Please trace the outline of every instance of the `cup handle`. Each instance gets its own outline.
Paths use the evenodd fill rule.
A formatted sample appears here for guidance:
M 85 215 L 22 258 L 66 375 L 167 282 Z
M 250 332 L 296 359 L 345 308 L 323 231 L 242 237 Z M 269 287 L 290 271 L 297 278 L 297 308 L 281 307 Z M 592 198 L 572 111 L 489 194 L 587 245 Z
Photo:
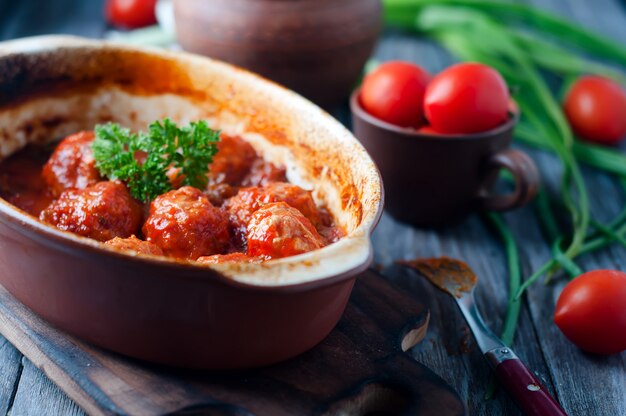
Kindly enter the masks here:
M 515 188 L 512 193 L 504 195 L 489 195 L 487 189 L 482 189 L 480 198 L 483 210 L 504 211 L 514 209 L 523 206 L 532 200 L 537 193 L 540 182 L 540 178 L 538 170 L 532 159 L 526 153 L 513 149 L 506 149 L 491 156 L 488 161 L 486 171 L 488 175 L 493 174 L 494 170 L 498 170 L 503 168 L 509 170 L 513 175 L 515 182 Z

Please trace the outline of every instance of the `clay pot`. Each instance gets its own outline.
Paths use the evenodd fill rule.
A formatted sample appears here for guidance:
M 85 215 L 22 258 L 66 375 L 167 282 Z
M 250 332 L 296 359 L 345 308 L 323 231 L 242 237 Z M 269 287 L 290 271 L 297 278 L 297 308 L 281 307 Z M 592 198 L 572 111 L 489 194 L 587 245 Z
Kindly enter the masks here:
M 290 88 L 319 104 L 328 106 L 347 98 L 358 79 L 366 61 L 371 54 L 381 28 L 381 0 L 228 0 L 174 0 L 174 6 L 178 41 L 185 50 L 229 62 L 256 72 Z

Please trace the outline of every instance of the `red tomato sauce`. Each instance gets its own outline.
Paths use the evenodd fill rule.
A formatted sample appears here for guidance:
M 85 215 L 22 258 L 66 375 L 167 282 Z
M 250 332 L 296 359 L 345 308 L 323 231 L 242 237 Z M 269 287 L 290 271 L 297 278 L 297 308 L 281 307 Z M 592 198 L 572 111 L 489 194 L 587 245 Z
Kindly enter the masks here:
M 200 261 L 204 263 L 257 262 L 296 255 L 320 248 L 340 239 L 345 233 L 333 221 L 327 210 L 316 205 L 310 192 L 287 181 L 284 168 L 263 160 L 249 143 L 240 138 L 223 135 L 213 162 L 208 169 L 209 183 L 204 190 L 179 185 L 180 179 L 176 171 L 167 172 L 174 189 L 145 204 L 132 198 L 124 183 L 101 178 L 95 166 L 90 144 L 94 137 L 93 132 L 80 132 L 67 137 L 54 146 L 29 146 L 0 163 L 0 197 L 51 226 L 101 241 L 110 249 Z

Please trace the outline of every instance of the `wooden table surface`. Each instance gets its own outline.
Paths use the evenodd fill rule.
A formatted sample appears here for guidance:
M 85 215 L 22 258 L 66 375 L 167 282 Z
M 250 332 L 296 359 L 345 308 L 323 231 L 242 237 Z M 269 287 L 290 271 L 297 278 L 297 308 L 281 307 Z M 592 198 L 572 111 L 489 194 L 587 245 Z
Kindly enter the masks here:
M 566 341 L 552 321 L 555 301 L 564 284 L 563 278 L 551 286 L 534 285 L 524 299 L 517 337 L 514 346 L 518 354 L 558 398 L 571 415 L 626 415 L 626 353 L 609 357 L 598 357 L 585 354 Z M 395 259 L 446 255 L 463 259 L 478 273 L 480 280 L 477 301 L 489 325 L 498 332 L 501 326 L 507 299 L 507 274 L 502 246 L 478 215 L 460 225 L 436 232 L 412 229 L 384 215 L 374 235 L 375 261 L 391 280 L 407 272 L 393 266 Z M 416 277 L 408 289 L 431 310 L 430 328 L 425 340 L 413 350 L 414 357 L 444 378 L 467 400 L 471 415 L 514 415 L 519 413 L 504 393 L 500 392 L 490 402 L 483 399 L 489 371 L 453 302 Z M 60 0 L 50 1 L 28 0 L 0 0 L 0 40 L 46 33 L 68 33 L 100 38 L 106 30 L 101 13 L 103 0 Z M 4 339 L 0 336 L 0 413 L 15 416 L 84 414 L 81 409 L 47 379 L 45 372 L 35 367 Z M 532 3 L 558 13 L 622 43 L 626 42 L 626 2 L 617 0 L 526 0 Z M 386 32 L 375 53 L 380 60 L 403 59 L 419 63 L 435 73 L 453 60 L 435 45 L 398 32 Z M 521 261 L 526 276 L 549 258 L 549 251 L 540 234 L 540 229 L 531 206 L 504 216 L 516 236 L 521 252 Z M 624 205 L 623 189 L 610 177 L 586 168 L 584 173 L 590 189 L 593 217 L 602 222 L 611 219 Z M 626 253 L 623 247 L 614 246 L 604 251 L 584 257 L 579 263 L 584 270 L 603 268 L 626 269 Z M 549 185 L 554 188 L 559 176 L 559 168 L 554 157 L 538 151 L 530 151 Z M 336 110 L 336 116 L 342 120 L 348 120 L 346 107 Z

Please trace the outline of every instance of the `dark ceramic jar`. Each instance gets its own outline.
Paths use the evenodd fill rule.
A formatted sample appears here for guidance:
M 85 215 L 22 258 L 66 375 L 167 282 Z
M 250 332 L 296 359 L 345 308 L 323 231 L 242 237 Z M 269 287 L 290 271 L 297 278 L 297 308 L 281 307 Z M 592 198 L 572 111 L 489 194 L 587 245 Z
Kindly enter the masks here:
M 323 105 L 331 105 L 346 98 L 360 76 L 363 66 L 371 54 L 381 28 L 381 4 L 379 0 L 174 0 L 178 42 L 185 50 L 229 62 L 249 69 L 286 86 Z

